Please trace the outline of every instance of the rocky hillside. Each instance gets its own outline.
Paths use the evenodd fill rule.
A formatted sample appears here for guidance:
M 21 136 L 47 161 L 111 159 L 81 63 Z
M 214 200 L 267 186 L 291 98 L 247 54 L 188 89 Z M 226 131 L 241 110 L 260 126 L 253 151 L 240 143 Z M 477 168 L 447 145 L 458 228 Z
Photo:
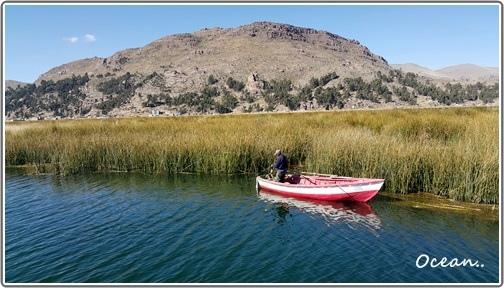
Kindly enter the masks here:
M 143 47 L 122 50 L 106 58 L 97 57 L 75 61 L 54 68 L 41 75 L 36 82 L 18 89 L 11 88 L 6 91 L 6 118 L 91 117 L 105 116 L 120 117 L 132 117 L 136 116 L 223 113 L 237 113 L 261 111 L 337 109 L 354 108 L 371 108 L 389 106 L 423 105 L 425 99 L 443 104 L 448 103 L 437 96 L 425 95 L 439 88 L 434 87 L 426 88 L 419 82 L 391 67 L 383 57 L 374 54 L 355 40 L 346 39 L 330 32 L 271 22 L 258 22 L 234 28 L 205 28 L 193 33 L 171 35 L 157 40 Z M 421 87 L 426 91 L 419 94 L 412 90 Z M 478 87 L 477 93 L 484 92 L 486 88 Z M 477 95 L 463 98 L 478 100 Z M 405 82 L 408 86 L 401 90 Z

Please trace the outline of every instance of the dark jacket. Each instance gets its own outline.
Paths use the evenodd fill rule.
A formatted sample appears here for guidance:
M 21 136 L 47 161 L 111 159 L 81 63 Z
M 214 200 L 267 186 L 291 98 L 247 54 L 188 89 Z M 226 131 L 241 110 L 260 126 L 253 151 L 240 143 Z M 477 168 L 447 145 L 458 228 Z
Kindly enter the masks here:
M 287 158 L 282 154 L 280 154 L 277 158 L 276 162 L 275 163 L 272 168 L 277 168 L 278 170 L 285 171 L 287 170 L 288 166 Z

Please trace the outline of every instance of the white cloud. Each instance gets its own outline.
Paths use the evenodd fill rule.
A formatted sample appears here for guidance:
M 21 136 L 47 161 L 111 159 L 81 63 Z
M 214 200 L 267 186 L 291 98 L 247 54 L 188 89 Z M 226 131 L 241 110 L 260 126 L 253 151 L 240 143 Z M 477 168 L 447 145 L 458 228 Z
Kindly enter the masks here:
M 93 35 L 88 34 L 84 36 L 84 40 L 88 42 L 92 42 L 96 41 L 96 37 Z
M 96 41 L 96 37 L 93 35 L 87 34 L 83 37 L 77 37 L 75 36 L 64 38 L 64 42 L 65 41 L 72 43 L 75 43 L 79 41 L 79 39 L 83 39 L 81 40 L 88 42 L 92 42 Z
M 70 42 L 70 43 L 74 43 L 78 42 L 79 38 L 74 36 L 72 37 L 64 38 L 64 40 Z

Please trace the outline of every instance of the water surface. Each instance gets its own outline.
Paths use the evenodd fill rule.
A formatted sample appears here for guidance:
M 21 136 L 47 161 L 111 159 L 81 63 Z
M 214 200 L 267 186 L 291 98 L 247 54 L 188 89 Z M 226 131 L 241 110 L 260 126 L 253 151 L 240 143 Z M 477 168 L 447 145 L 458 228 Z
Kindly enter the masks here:
M 96 173 L 65 177 L 24 175 L 19 169 L 7 169 L 5 177 L 5 283 L 316 283 L 499 283 L 499 223 L 472 215 L 398 205 L 398 201 L 380 194 L 366 204 L 360 204 L 302 200 L 255 192 L 255 175 L 223 176 L 214 177 L 203 175 L 146 175 L 139 173 Z M 446 265 L 470 259 L 465 265 L 450 267 L 430 267 L 444 257 Z

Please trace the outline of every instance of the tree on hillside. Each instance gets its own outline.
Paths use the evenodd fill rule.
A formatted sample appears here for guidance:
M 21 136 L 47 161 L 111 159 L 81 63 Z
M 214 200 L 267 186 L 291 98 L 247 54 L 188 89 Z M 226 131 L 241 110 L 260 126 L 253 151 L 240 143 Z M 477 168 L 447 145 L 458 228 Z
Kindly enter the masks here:
M 226 82 L 226 83 L 230 89 L 232 89 L 238 92 L 242 91 L 244 89 L 245 85 L 244 83 L 236 80 L 229 76 Z
M 208 79 L 207 81 L 209 85 L 212 85 L 218 82 L 218 81 L 213 75 L 209 75 Z

